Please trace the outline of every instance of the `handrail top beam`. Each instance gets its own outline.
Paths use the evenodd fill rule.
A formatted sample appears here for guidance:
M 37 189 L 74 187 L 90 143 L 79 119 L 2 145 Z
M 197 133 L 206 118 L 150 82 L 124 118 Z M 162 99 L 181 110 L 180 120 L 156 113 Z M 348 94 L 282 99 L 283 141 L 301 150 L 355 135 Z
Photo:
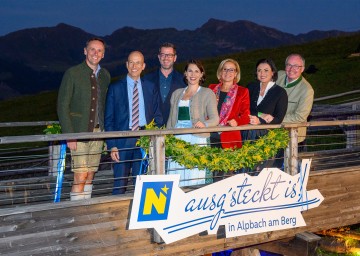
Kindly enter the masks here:
M 339 121 L 319 121 L 299 123 L 298 124 L 292 123 L 286 123 L 275 125 L 246 125 L 234 127 L 225 126 L 221 127 L 209 127 L 200 129 L 196 128 L 168 129 L 151 130 L 131 131 L 98 132 L 94 133 L 90 132 L 82 133 L 55 134 L 47 135 L 34 135 L 12 136 L 0 137 L 0 144 L 5 144 L 29 142 L 35 142 L 58 141 L 76 139 L 76 140 L 89 139 L 104 139 L 124 137 L 154 136 L 161 136 L 170 134 L 174 135 L 191 133 L 196 134 L 200 133 L 217 132 L 240 130 L 251 130 L 264 129 L 285 128 L 312 127 L 321 126 L 337 126 L 358 125 L 360 124 L 360 120 L 343 120 Z

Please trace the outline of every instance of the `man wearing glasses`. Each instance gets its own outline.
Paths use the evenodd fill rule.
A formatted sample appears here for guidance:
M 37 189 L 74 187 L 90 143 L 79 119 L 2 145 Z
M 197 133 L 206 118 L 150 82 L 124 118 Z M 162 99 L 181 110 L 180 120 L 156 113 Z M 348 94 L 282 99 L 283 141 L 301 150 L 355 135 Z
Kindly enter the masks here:
M 183 74 L 175 70 L 173 66 L 177 58 L 175 45 L 171 43 L 163 43 L 159 49 L 158 57 L 160 64 L 160 68 L 146 75 L 144 78 L 152 82 L 159 87 L 160 92 L 161 96 L 161 109 L 163 117 L 164 122 L 166 125 L 169 114 L 170 108 L 170 99 L 173 92 L 177 89 L 185 87 L 186 85 L 183 80 Z
M 305 59 L 299 54 L 291 54 L 286 58 L 285 65 L 285 71 L 279 71 L 278 75 L 277 84 L 285 88 L 288 95 L 288 107 L 283 123 L 299 123 L 306 122 L 312 108 L 314 96 L 314 91 L 312 87 L 308 81 L 301 75 L 305 69 Z M 298 141 L 299 143 L 304 141 L 306 137 L 306 127 L 299 127 L 298 132 Z

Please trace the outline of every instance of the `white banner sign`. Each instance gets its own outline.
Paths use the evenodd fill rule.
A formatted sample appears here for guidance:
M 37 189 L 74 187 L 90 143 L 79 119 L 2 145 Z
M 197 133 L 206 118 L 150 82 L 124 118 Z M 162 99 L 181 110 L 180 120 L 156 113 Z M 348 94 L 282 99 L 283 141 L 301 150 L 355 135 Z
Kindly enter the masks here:
M 129 229 L 154 228 L 166 243 L 171 243 L 206 230 L 210 234 L 216 234 L 219 226 L 224 224 L 227 238 L 232 237 L 297 227 L 306 225 L 300 212 L 319 206 L 324 199 L 318 190 L 306 191 L 306 187 L 310 169 L 311 160 L 303 160 L 300 173 L 294 176 L 289 175 L 276 168 L 263 169 L 258 176 L 250 176 L 246 174 L 239 174 L 190 192 L 185 194 L 182 189 L 178 187 L 180 175 L 146 175 L 138 176 L 133 201 Z

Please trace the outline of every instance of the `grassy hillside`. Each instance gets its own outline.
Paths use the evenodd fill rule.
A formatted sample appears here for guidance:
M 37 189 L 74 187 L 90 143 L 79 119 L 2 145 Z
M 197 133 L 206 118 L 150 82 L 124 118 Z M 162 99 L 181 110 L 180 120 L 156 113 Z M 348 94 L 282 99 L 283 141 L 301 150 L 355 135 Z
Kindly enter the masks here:
M 239 84 L 245 85 L 254 80 L 255 76 L 255 65 L 258 59 L 263 58 L 272 58 L 279 70 L 284 69 L 285 58 L 291 53 L 300 53 L 306 58 L 306 67 L 312 64 L 319 70 L 313 74 L 304 74 L 305 78 L 311 83 L 315 91 L 315 98 L 326 96 L 358 89 L 360 89 L 360 57 L 356 57 L 348 58 L 348 56 L 356 51 L 360 45 L 360 34 L 349 37 L 332 38 L 302 45 L 290 46 L 272 49 L 265 49 L 242 53 L 210 59 L 203 60 L 208 76 L 207 83 L 216 82 L 216 70 L 221 60 L 227 57 L 233 58 L 240 62 L 242 79 Z
M 56 105 L 57 91 L 53 91 L 51 92 L 46 92 L 35 95 L 21 97 L 10 100 L 4 101 L 0 101 L 0 122 L 20 122 L 43 121 L 53 121 L 58 119 L 56 112 Z M 18 127 L 14 128 L 0 128 L 0 136 L 16 135 L 33 134 L 42 134 L 42 130 L 46 127 Z
M 313 86 L 315 91 L 315 98 L 358 89 L 360 89 L 360 57 L 355 57 L 349 58 L 348 56 L 356 51 L 360 44 L 360 34 L 354 36 L 333 38 L 302 45 L 289 46 L 272 49 L 265 49 L 208 59 L 203 60 L 207 76 L 206 85 L 217 82 L 216 74 L 216 70 L 220 62 L 225 58 L 233 58 L 239 61 L 241 68 L 241 80 L 239 84 L 245 85 L 254 80 L 255 63 L 261 58 L 268 57 L 273 59 L 279 69 L 283 69 L 286 56 L 291 53 L 296 52 L 302 54 L 306 59 L 306 66 L 315 65 L 318 70 L 315 74 L 304 74 Z M 57 92 L 47 92 L 32 96 L 26 96 L 10 100 L 0 102 L 0 122 L 41 121 L 57 120 L 56 109 L 56 102 Z M 185 63 L 180 63 L 175 67 L 182 71 Z M 1 129 L 1 135 L 4 136 L 8 133 L 5 129 Z

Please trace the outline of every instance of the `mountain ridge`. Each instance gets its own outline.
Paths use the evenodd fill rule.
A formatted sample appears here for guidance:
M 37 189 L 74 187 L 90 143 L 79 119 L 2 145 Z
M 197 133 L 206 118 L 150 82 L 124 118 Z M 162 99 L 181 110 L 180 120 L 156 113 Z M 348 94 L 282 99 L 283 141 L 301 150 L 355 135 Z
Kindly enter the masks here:
M 242 20 L 231 22 L 215 19 L 210 19 L 196 30 L 178 30 L 174 28 L 150 29 L 139 29 L 127 26 L 118 29 L 109 35 L 102 37 L 107 45 L 105 57 L 101 65 L 109 70 L 114 77 L 127 73 L 124 64 L 129 53 L 134 50 L 139 50 L 143 52 L 148 70 L 158 65 L 157 55 L 159 44 L 168 41 L 173 43 L 177 46 L 178 56 L 178 62 L 191 58 L 205 58 L 264 48 L 272 48 L 280 46 L 300 44 L 331 37 L 349 35 L 360 32 L 346 32 L 334 30 L 326 31 L 314 30 L 304 34 L 294 35 L 273 28 L 262 26 L 250 21 Z M 8 87 L 12 95 L 3 94 L 0 99 L 5 99 L 20 94 L 29 94 L 49 90 L 57 89 L 60 84 L 63 72 L 68 68 L 82 61 L 84 57 L 82 49 L 86 40 L 96 36 L 81 29 L 64 23 L 60 23 L 53 27 L 45 27 L 19 30 L 0 37 L 0 49 L 3 54 L 0 57 L 0 82 L 3 88 Z

